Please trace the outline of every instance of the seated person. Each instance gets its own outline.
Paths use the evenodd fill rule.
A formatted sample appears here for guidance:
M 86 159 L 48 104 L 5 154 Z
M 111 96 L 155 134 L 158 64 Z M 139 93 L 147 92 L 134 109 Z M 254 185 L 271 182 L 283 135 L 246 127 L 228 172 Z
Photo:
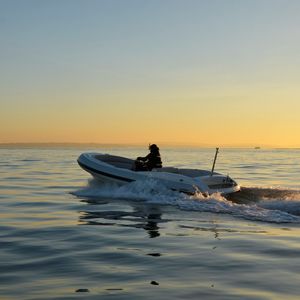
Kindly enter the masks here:
M 150 171 L 154 168 L 160 168 L 162 167 L 162 163 L 159 151 L 159 149 L 156 144 L 153 144 L 149 146 L 150 153 L 145 157 L 138 157 L 135 162 L 135 170 L 138 171 Z

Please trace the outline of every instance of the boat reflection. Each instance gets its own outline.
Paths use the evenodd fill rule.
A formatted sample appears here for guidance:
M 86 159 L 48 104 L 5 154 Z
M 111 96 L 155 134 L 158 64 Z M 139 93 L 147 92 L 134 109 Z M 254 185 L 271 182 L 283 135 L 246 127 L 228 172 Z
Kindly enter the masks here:
M 96 202 L 93 198 L 93 200 L 86 199 L 81 201 L 88 204 L 88 209 L 79 212 L 79 224 L 82 225 L 115 226 L 137 228 L 141 228 L 147 231 L 149 238 L 155 238 L 160 236 L 159 228 L 160 230 L 160 224 L 168 221 L 163 219 L 162 218 L 162 214 L 158 205 L 147 205 L 132 203 L 131 202 L 128 208 L 127 206 L 122 210 L 112 210 L 110 205 L 108 210 L 105 204 L 109 203 L 102 201 Z M 124 207 L 125 203 L 123 201 L 121 207 Z M 129 204 L 127 200 L 125 204 Z
M 129 200 L 101 199 L 87 198 L 80 201 L 85 203 L 84 210 L 79 211 L 79 225 L 92 225 L 113 227 L 113 226 L 129 228 L 142 229 L 146 231 L 149 238 L 156 238 L 161 236 L 161 231 L 165 229 L 165 234 L 169 236 L 188 236 L 197 235 L 201 236 L 204 232 L 209 232 L 215 240 L 222 240 L 222 233 L 265 233 L 265 231 L 257 230 L 257 228 L 246 228 L 242 230 L 237 230 L 220 223 L 214 214 L 204 217 L 198 213 L 197 221 L 193 216 L 188 217 L 189 213 L 181 212 L 181 214 L 174 219 L 173 208 L 156 204 L 152 204 Z M 171 232 L 167 229 L 168 225 L 165 223 L 177 221 L 176 230 Z

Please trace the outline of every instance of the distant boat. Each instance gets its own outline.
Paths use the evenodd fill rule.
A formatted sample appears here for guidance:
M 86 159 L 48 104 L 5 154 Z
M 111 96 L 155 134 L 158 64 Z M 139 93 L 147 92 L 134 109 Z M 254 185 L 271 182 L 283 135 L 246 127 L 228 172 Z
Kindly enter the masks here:
M 253 148 L 255 149 L 261 149 L 261 147 L 257 146 L 255 147 Z

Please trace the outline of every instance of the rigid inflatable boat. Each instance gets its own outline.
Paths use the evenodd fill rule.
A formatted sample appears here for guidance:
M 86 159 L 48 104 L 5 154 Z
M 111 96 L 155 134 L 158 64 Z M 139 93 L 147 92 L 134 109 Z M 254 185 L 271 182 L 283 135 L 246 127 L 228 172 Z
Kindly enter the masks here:
M 229 176 L 220 174 L 212 171 L 170 167 L 165 167 L 154 169 L 151 171 L 134 171 L 135 161 L 132 159 L 108 154 L 92 153 L 82 153 L 77 160 L 81 168 L 90 173 L 96 179 L 103 182 L 111 182 L 119 184 L 124 184 L 136 181 L 144 180 L 157 180 L 169 189 L 190 194 L 200 192 L 205 195 L 209 195 L 215 193 L 228 194 L 236 192 L 240 190 L 239 185 L 232 179 Z

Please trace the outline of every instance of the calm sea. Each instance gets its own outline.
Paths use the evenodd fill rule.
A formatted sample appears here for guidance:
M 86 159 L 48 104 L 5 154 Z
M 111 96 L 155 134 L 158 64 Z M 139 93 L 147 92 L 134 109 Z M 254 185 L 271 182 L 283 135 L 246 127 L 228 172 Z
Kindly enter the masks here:
M 0 299 L 256 299 L 300 299 L 300 150 L 274 149 L 221 149 L 216 165 L 216 171 L 231 175 L 242 187 L 242 191 L 229 201 L 217 194 L 205 199 L 199 195 L 193 197 L 167 190 L 157 182 L 135 182 L 122 187 L 100 185 L 77 165 L 76 159 L 83 152 L 89 151 L 115 154 L 134 158 L 148 153 L 144 148 L 115 147 L 97 148 L 80 147 L 66 148 L 0 148 Z M 213 161 L 214 149 L 161 148 L 164 165 L 210 169 Z

